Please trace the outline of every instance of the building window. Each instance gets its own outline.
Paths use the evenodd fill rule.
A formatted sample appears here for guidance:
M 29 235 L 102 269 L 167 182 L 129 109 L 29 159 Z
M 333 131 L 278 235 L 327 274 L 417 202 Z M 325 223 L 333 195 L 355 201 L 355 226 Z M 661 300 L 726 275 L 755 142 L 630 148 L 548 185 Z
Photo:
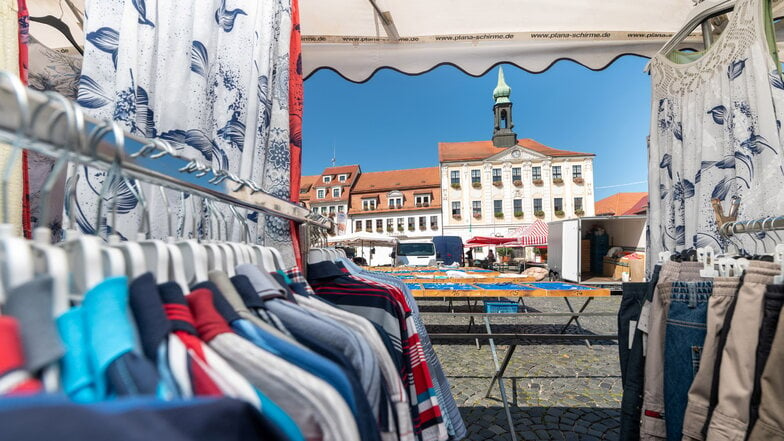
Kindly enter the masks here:
M 494 200 L 493 203 L 494 210 L 494 214 L 496 217 L 503 216 L 503 213 L 502 200 Z
M 392 218 L 388 218 L 386 223 L 387 231 L 388 232 L 393 232 L 394 228 L 394 219 Z
M 475 170 L 471 170 L 471 180 L 472 184 L 480 184 L 481 182 L 481 171 L 477 169 L 473 169 Z
M 355 232 L 358 232 L 362 230 L 362 222 L 361 220 L 357 220 L 355 223 Z
M 423 230 L 427 228 L 427 217 L 425 216 L 420 216 L 419 219 L 419 228 Z
M 416 207 L 429 207 L 431 198 L 431 195 L 427 194 L 425 195 L 415 195 L 415 201 Z
M 413 217 L 408 217 L 408 230 L 410 231 L 414 231 L 415 229 L 415 218 Z
M 332 181 L 332 177 L 330 176 L 323 176 L 323 182 L 326 183 L 330 183 Z
M 474 217 L 481 217 L 482 214 L 481 201 L 472 201 L 472 213 Z
M 372 231 L 372 220 L 369 220 L 369 219 L 365 221 L 365 231 L 368 232 Z
M 534 199 L 533 200 L 533 204 L 534 212 L 539 212 L 543 211 L 543 207 L 542 200 L 541 198 L 536 198 Z
M 330 214 L 334 214 L 336 211 L 336 206 L 329 206 L 329 212 Z
M 522 199 L 514 199 L 513 202 L 513 206 L 514 216 L 519 217 L 523 215 L 523 212 Z
M 430 225 L 431 229 L 436 230 L 438 229 L 438 216 L 430 216 Z
M 492 180 L 493 184 L 497 184 L 502 182 L 502 178 L 501 169 L 499 168 L 495 168 L 493 169 L 492 170 Z
M 383 231 L 383 220 L 381 219 L 377 219 L 376 222 L 376 231 L 380 233 L 381 232 Z
M 342 174 L 338 176 L 338 181 L 341 182 L 345 182 L 347 180 L 347 176 L 346 174 Z
M 340 187 L 336 187 L 332 189 L 332 196 L 335 198 L 339 198 L 341 194 L 341 189 Z
M 321 208 L 320 206 L 321 214 L 323 215 L 327 213 L 327 208 L 326 206 L 322 206 Z
M 574 200 L 574 208 L 575 212 L 584 210 L 583 209 L 583 198 L 581 197 L 575 197 Z
M 450 172 L 450 178 L 452 187 L 453 186 L 459 186 L 460 184 L 460 172 L 456 170 L 454 170 Z
M 397 218 L 397 229 L 402 232 L 404 229 L 404 219 L 402 218 Z
M 516 167 L 512 168 L 512 180 L 515 181 L 520 181 L 522 180 L 521 169 L 520 167 Z
M 460 217 L 461 215 L 461 203 L 458 201 L 453 201 L 452 204 L 452 216 L 455 217 Z
M 582 169 L 581 165 L 574 165 L 573 164 L 572 169 L 573 178 L 582 178 Z
M 555 212 L 562 211 L 563 211 L 563 198 L 554 198 L 554 202 L 553 207 Z
M 376 209 L 377 199 L 373 198 L 374 199 L 363 199 L 362 202 L 363 206 L 363 210 L 366 211 L 374 210 Z
M 540 166 L 534 166 L 536 167 L 532 167 L 532 179 L 535 180 L 540 180 L 542 179 L 541 168 Z
M 321 188 L 323 189 L 317 189 L 317 198 L 319 199 L 323 199 L 325 196 L 325 189 Z
M 553 166 L 552 169 L 552 178 L 555 179 L 562 179 L 561 168 L 561 166 Z
M 311 209 L 313 213 L 317 213 L 319 212 L 319 208 L 317 207 L 311 207 Z
M 344 205 L 343 207 L 342 205 L 337 207 L 337 212 L 339 213 L 343 213 L 344 211 Z
M 403 204 L 403 200 L 402 196 L 398 196 L 394 197 L 390 197 L 388 200 L 389 208 L 393 209 L 394 208 L 401 208 Z

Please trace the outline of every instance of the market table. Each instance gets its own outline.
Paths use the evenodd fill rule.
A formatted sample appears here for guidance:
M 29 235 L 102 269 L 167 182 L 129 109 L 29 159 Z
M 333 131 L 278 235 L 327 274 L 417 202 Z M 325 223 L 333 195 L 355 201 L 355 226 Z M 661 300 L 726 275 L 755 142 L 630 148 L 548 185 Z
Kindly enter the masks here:
M 615 316 L 615 313 L 584 312 L 595 297 L 609 297 L 611 292 L 607 289 L 561 282 L 511 282 L 507 279 L 500 283 L 474 279 L 467 283 L 446 283 L 439 281 L 431 281 L 421 282 L 405 281 L 416 299 L 427 299 L 442 298 L 449 301 L 450 312 L 421 312 L 422 315 L 446 314 L 469 317 L 468 330 L 464 333 L 429 333 L 430 338 L 459 339 L 474 339 L 479 347 L 479 339 L 488 340 L 494 365 L 494 373 L 485 397 L 489 396 L 497 381 L 511 433 L 515 433 L 503 380 L 505 372 L 519 344 L 531 339 L 554 340 L 584 340 L 590 348 L 590 340 L 618 340 L 617 334 L 586 334 L 578 318 L 583 317 Z M 492 333 L 491 318 L 520 316 L 539 317 L 569 317 L 567 321 L 558 334 L 502 333 Z M 560 297 L 564 299 L 569 312 L 528 312 L 523 299 L 536 297 Z M 479 312 L 474 310 L 479 300 L 513 298 L 517 299 L 516 306 L 522 304 L 524 312 Z M 509 340 L 509 347 L 500 363 L 494 338 Z M 462 313 L 454 312 L 451 302 L 456 299 L 467 299 L 469 312 Z M 475 317 L 482 317 L 485 327 L 486 333 L 471 333 L 472 327 L 475 323 Z M 569 298 L 580 297 L 585 299 L 576 312 Z M 572 323 L 576 323 L 579 333 L 567 334 L 566 332 Z

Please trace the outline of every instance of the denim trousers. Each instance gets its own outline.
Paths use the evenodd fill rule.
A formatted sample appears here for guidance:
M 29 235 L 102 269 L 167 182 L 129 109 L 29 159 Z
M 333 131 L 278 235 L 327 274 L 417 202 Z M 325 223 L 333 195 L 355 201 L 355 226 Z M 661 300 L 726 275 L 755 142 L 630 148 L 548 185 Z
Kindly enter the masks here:
M 740 282 L 737 278 L 714 278 L 713 283 L 713 290 L 708 303 L 707 331 L 700 358 L 700 367 L 689 390 L 688 401 L 683 427 L 683 441 L 703 441 L 705 437 L 702 432 L 708 415 L 713 385 L 713 375 L 717 358 L 721 351 L 719 347 L 719 340 L 730 306 L 734 304 Z
M 709 298 L 712 292 L 712 281 L 701 281 L 699 282 L 673 282 L 668 313 L 666 322 L 664 356 L 664 403 L 667 438 L 671 440 L 681 440 L 684 417 L 688 401 L 688 392 L 699 368 L 701 354 L 706 334 L 706 327 Z

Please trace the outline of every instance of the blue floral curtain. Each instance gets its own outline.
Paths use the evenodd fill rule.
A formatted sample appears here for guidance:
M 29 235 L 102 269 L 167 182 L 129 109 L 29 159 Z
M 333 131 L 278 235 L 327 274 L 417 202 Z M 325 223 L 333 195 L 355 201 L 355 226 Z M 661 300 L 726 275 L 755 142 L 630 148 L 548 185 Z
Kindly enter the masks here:
M 182 156 L 198 160 L 256 182 L 267 192 L 286 200 L 290 195 L 289 110 L 289 49 L 291 30 L 291 0 L 205 0 L 199 1 L 87 0 L 86 5 L 86 43 L 83 66 L 79 84 L 78 102 L 94 117 L 114 120 L 136 135 L 169 140 Z M 116 209 L 118 221 L 112 226 L 96 225 L 95 212 L 105 173 L 81 167 L 70 174 L 79 173 L 75 217 L 82 231 L 93 232 L 98 228 L 111 228 L 126 237 L 135 233 L 140 220 L 138 202 L 124 180 L 112 181 L 109 196 Z M 248 218 L 260 243 L 280 249 L 289 263 L 294 263 L 288 222 L 278 218 L 250 213 Z M 152 234 L 158 237 L 166 236 L 165 212 L 157 191 L 146 189 L 145 194 L 152 213 Z M 186 221 L 183 235 L 194 235 Z M 171 194 L 170 201 L 178 201 L 178 195 Z M 182 216 L 180 204 L 173 210 Z M 191 204 L 186 204 L 185 211 L 193 211 Z M 238 224 L 234 230 L 237 239 L 240 229 Z

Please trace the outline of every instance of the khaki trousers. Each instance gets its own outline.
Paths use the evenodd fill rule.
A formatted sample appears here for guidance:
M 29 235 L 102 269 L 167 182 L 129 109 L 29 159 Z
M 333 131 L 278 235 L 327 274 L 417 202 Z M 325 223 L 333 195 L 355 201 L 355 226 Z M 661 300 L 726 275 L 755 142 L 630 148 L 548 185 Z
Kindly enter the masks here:
M 666 321 L 673 281 L 682 281 L 686 282 L 704 280 L 698 273 L 703 267 L 699 262 L 666 262 L 663 266 L 661 271 L 658 285 L 652 301 L 648 332 L 645 365 L 645 377 L 640 437 L 641 440 L 653 440 L 666 439 L 666 427 L 664 417 L 663 376 L 664 356 L 664 348 Z
M 722 357 L 719 378 L 718 403 L 712 415 L 707 435 L 707 441 L 744 441 L 749 423 L 750 405 L 754 382 L 757 344 L 759 340 L 759 332 L 762 321 L 764 296 L 767 286 L 780 271 L 780 265 L 772 262 L 752 261 L 744 276 L 742 285 L 740 289 Z
M 761 387 L 762 393 L 758 419 L 749 437 L 749 441 L 771 441 L 784 439 L 784 313 L 779 319 L 771 351 L 764 369 L 761 380 Z

